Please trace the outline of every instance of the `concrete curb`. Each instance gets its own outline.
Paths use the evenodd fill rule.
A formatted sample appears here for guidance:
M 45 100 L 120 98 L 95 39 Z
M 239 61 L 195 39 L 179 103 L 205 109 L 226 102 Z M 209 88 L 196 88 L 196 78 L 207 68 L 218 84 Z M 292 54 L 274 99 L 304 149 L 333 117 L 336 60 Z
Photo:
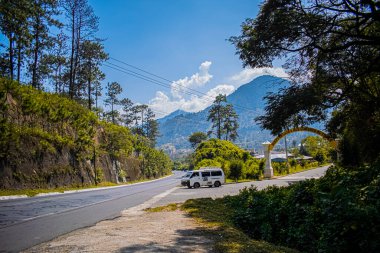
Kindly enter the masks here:
M 127 187 L 140 184 L 148 183 L 156 181 L 161 180 L 174 175 L 175 174 L 172 174 L 167 176 L 152 180 L 134 183 L 130 184 L 113 186 L 95 188 L 91 188 L 76 190 L 70 190 L 62 192 L 60 192 L 40 193 L 32 197 L 28 197 L 27 195 L 16 195 L 4 196 L 0 196 L 0 201 L 3 200 L 8 200 L 24 198 L 29 198 L 46 196 L 59 195 L 72 193 L 83 192 L 93 191 L 116 188 Z

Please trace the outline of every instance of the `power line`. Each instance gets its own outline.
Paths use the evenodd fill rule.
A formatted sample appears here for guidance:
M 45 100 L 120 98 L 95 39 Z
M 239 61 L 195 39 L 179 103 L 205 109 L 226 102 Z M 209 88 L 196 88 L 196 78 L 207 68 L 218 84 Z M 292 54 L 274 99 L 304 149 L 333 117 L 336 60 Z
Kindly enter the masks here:
M 201 99 L 208 102 L 213 102 L 215 98 L 210 96 L 206 93 L 187 87 L 180 84 L 178 84 L 178 86 L 184 88 L 182 89 L 189 90 L 187 92 L 182 90 L 177 89 L 166 83 L 162 83 L 162 82 L 146 76 L 141 74 L 138 74 L 138 75 L 151 80 L 154 80 L 153 84 L 154 83 L 167 88 L 174 89 L 178 91 L 183 92 L 189 95 L 195 95 L 200 96 L 198 95 L 202 95 L 205 97 L 198 97 Z M 113 60 L 121 63 L 125 65 L 141 71 L 148 74 L 156 77 L 171 83 L 175 82 L 168 79 L 152 73 L 148 71 L 142 69 L 133 65 L 117 59 L 111 57 L 109 58 Z M 255 110 L 251 108 L 244 107 L 237 104 L 234 104 L 235 107 L 238 108 L 254 112 Z M 117 66 L 122 69 L 128 71 L 132 72 L 136 74 L 137 73 L 122 67 L 115 64 L 112 65 Z M 113 64 L 111 63 L 108 61 L 109 64 Z M 156 83 L 159 82 L 160 84 Z M 194 94 L 197 93 L 199 94 Z M 208 97 L 209 99 L 206 98 Z
M 166 83 L 164 83 L 160 81 L 154 79 L 138 73 L 127 69 L 115 64 L 108 62 L 107 63 L 103 63 L 103 65 L 107 67 L 124 73 L 135 77 L 146 81 L 163 87 L 176 90 L 180 92 L 182 92 L 188 95 L 198 95 L 188 91 L 182 90 L 178 89 L 180 88 L 172 87 Z M 203 97 L 198 97 L 198 98 L 207 102 L 212 102 L 214 101 Z

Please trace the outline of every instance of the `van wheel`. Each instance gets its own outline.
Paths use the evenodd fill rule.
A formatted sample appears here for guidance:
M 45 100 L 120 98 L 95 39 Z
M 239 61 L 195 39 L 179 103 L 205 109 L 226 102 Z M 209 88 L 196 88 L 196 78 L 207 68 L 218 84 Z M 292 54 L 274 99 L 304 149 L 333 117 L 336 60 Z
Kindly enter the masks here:
M 217 180 L 214 184 L 215 187 L 220 187 L 221 185 L 222 184 L 218 181 Z
M 196 182 L 197 183 L 194 183 L 193 187 L 195 188 L 199 188 L 200 186 L 200 184 Z

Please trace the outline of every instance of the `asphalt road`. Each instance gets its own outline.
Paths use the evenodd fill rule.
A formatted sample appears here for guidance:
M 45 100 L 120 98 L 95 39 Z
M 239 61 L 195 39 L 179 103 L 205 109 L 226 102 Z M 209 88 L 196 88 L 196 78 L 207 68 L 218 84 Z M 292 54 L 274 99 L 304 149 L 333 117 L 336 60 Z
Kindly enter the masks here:
M 233 184 L 235 183 L 223 185 L 222 187 L 216 188 L 203 187 L 196 189 L 189 189 L 186 187 L 179 187 L 174 191 L 154 204 L 152 206 L 159 206 L 166 205 L 170 203 L 182 203 L 188 199 L 203 198 L 219 198 L 228 195 L 237 195 L 241 189 L 248 187 L 254 186 L 258 189 L 263 189 L 269 186 L 275 185 L 280 186 L 287 186 L 292 183 L 298 181 L 314 178 L 318 178 L 324 175 L 326 171 L 329 166 L 325 166 L 319 168 L 290 175 L 269 180 L 255 181 L 243 183 Z
M 106 189 L 57 195 L 22 199 L 6 200 L 0 201 L 0 252 L 17 252 L 43 242 L 48 241 L 58 236 L 72 231 L 76 229 L 93 225 L 102 220 L 108 219 L 112 219 L 119 216 L 121 211 L 143 203 L 154 196 L 173 188 L 178 185 L 179 181 L 180 172 L 175 172 L 175 174 L 166 178 L 154 181 L 120 187 L 114 187 Z
M 273 185 L 285 186 L 294 181 L 320 177 L 325 173 L 327 167 L 322 167 L 317 169 L 299 173 L 277 179 L 235 184 L 228 184 L 218 188 L 206 188 L 191 189 L 179 187 L 181 172 L 175 172 L 172 176 L 155 181 L 138 184 L 91 191 L 23 199 L 5 200 L 0 201 L 0 252 L 17 252 L 54 238 L 77 229 L 93 225 L 102 220 L 115 218 L 119 216 L 121 211 L 141 204 L 155 196 L 176 187 L 172 192 L 155 203 L 154 206 L 158 206 L 176 202 L 183 202 L 188 199 L 210 197 L 214 198 L 238 194 L 240 189 L 253 185 L 260 189 Z

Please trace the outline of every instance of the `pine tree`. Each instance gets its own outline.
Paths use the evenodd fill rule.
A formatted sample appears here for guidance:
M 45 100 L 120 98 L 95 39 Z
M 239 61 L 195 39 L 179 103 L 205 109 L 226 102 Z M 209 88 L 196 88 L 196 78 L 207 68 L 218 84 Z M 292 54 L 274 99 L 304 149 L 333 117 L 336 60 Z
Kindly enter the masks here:
M 219 94 L 215 99 L 211 108 L 209 111 L 208 119 L 207 120 L 212 122 L 212 129 L 215 129 L 215 134 L 219 140 L 220 139 L 221 139 L 223 132 L 222 126 L 224 105 L 226 102 L 226 96 L 221 94 Z M 210 134 L 213 132 L 211 131 L 208 133 Z
M 110 118 L 112 123 L 115 124 L 117 123 L 117 119 L 119 115 L 118 111 L 114 109 L 115 105 L 119 105 L 120 103 L 119 99 L 117 97 L 122 91 L 122 89 L 119 83 L 115 82 L 111 82 L 113 83 L 108 83 L 106 89 L 107 89 L 106 94 L 105 105 L 111 106 L 111 111 L 107 113 Z
M 87 85 L 82 87 L 85 89 L 84 93 L 87 93 L 87 101 L 88 109 L 92 110 L 91 109 L 93 103 L 94 103 L 93 99 L 94 91 L 96 87 L 95 85 L 105 78 L 104 73 L 100 70 L 100 66 L 102 62 L 108 59 L 108 54 L 104 53 L 104 46 L 97 41 L 93 42 L 87 40 L 82 43 L 81 47 L 80 52 L 82 59 L 82 63 L 78 77 L 81 83 L 86 83 Z
M 238 116 L 235 111 L 232 105 L 228 104 L 224 107 L 223 112 L 223 118 L 224 116 L 223 125 L 223 131 L 225 134 L 225 140 L 229 140 L 234 141 L 238 136 L 237 130 L 239 126 L 238 123 Z
M 132 109 L 133 107 L 133 103 L 130 99 L 126 98 L 125 98 L 120 101 L 123 110 L 122 119 L 124 125 L 127 126 L 131 126 L 134 120 L 134 114 Z

